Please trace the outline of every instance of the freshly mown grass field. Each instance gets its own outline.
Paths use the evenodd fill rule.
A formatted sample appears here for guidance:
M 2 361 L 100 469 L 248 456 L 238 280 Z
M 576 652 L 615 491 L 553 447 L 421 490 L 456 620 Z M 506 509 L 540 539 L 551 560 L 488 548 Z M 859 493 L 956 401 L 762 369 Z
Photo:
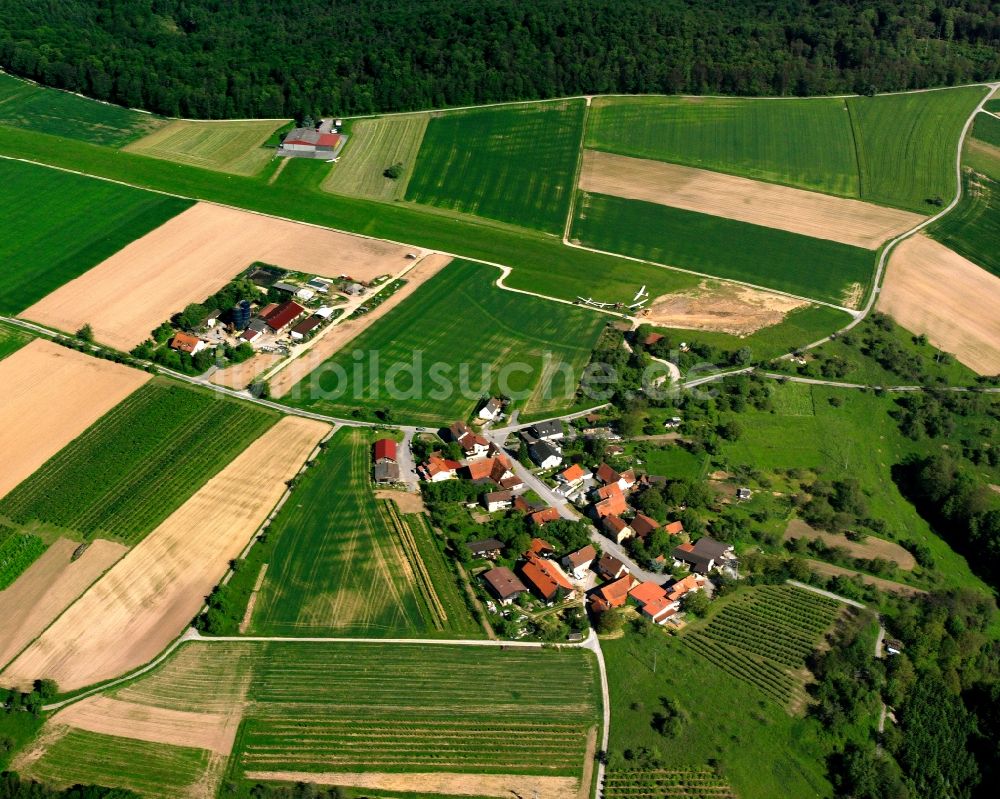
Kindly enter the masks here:
M 971 133 L 974 138 L 996 147 L 1000 147 L 1000 118 L 989 114 L 980 113 L 977 116 Z
M 470 615 L 428 524 L 421 519 L 398 513 L 394 502 L 376 500 L 371 487 L 371 437 L 366 430 L 352 429 L 338 432 L 306 474 L 267 531 L 277 539 L 250 625 L 252 633 L 271 635 L 443 636 L 480 637 L 482 632 Z
M 16 327 L 0 323 L 0 360 L 11 354 L 29 342 L 32 338 L 31 334 L 26 331 Z
M 4 265 L 0 278 L 0 312 L 14 315 L 190 206 L 191 202 L 21 162 L 0 159 L 0 260 Z
M 827 98 L 767 100 L 720 98 L 637 97 L 633 98 L 599 97 L 593 101 L 588 120 L 586 147 L 630 156 L 672 162 L 849 197 L 859 196 L 858 176 L 849 116 L 842 99 Z
M 847 102 L 853 123 L 860 177 L 860 195 L 863 200 L 930 214 L 940 209 L 930 201 L 939 199 L 946 205 L 956 192 L 955 167 L 956 149 L 961 131 L 969 115 L 987 90 L 980 87 L 967 87 L 939 91 L 849 98 Z
M 791 586 L 759 586 L 756 590 L 733 597 L 705 624 L 686 629 L 681 636 L 683 644 L 722 670 L 754 687 L 784 707 L 803 707 L 807 700 L 802 677 L 808 655 L 813 652 L 842 609 L 840 602 Z
M 430 116 L 426 114 L 418 114 L 351 121 L 347 130 L 349 138 L 339 161 L 321 185 L 330 192 L 387 201 L 402 199 L 405 195 Z M 397 163 L 402 164 L 403 172 L 397 179 L 385 177 L 384 171 Z
M 572 405 L 579 376 L 605 323 L 612 318 L 606 315 L 500 289 L 494 285 L 497 269 L 486 265 L 456 260 L 414 292 L 407 301 L 373 324 L 346 347 L 292 389 L 283 402 L 319 412 L 369 416 L 388 407 L 394 422 L 439 423 L 468 416 L 483 394 L 498 389 L 535 414 Z M 568 365 L 576 377 L 571 383 L 553 371 L 559 362 Z M 543 390 L 548 381 L 552 391 Z
M 52 458 L 0 501 L 0 517 L 18 525 L 56 527 L 85 539 L 103 537 L 134 544 L 154 528 L 241 451 L 279 419 L 278 413 L 257 406 L 225 399 L 216 394 L 157 378 L 133 393 Z
M 40 132 L 57 132 L 60 136 L 112 147 L 118 147 L 163 125 L 165 121 L 155 116 L 85 98 L 77 95 L 39 86 L 0 72 L 0 124 Z
M 406 194 L 407 200 L 512 223 L 557 234 L 563 230 L 571 198 L 585 111 L 584 100 L 567 101 L 475 110 L 433 115 L 427 126 Z
M 931 528 L 899 490 L 893 479 L 893 468 L 912 454 L 926 455 L 939 450 L 939 444 L 930 440 L 914 441 L 902 436 L 891 413 L 897 408 L 895 397 L 853 390 L 798 384 L 774 385 L 774 412 L 750 410 L 733 416 L 744 430 L 738 441 L 722 443 L 723 456 L 735 467 L 745 463 L 771 475 L 790 469 L 821 472 L 825 480 L 857 478 L 868 500 L 870 517 L 884 520 L 888 527 L 888 538 L 898 541 L 910 540 L 929 547 L 934 560 L 932 574 L 926 575 L 941 587 L 970 587 L 984 592 L 989 588 L 973 574 L 966 559 L 953 551 Z M 964 427 L 955 431 L 955 438 L 976 437 L 987 417 L 974 415 L 963 420 Z M 913 573 L 918 578 L 924 571 L 918 566 Z
M 45 748 L 43 755 L 21 771 L 21 775 L 61 788 L 79 784 L 108 786 L 128 789 L 150 799 L 173 799 L 194 794 L 208 768 L 211 754 L 206 750 L 155 743 L 73 729 Z
M 930 235 L 946 246 L 995 275 L 1000 276 L 1000 172 L 994 177 L 967 171 L 963 176 L 964 186 L 963 198 L 958 206 L 930 230 Z
M 579 203 L 571 235 L 585 245 L 724 278 L 735 279 L 809 298 L 841 304 L 856 283 L 867 290 L 876 259 L 871 251 L 838 243 L 657 204 L 584 192 Z
M 205 121 L 173 120 L 162 127 L 128 145 L 125 149 L 135 153 L 206 169 L 247 176 L 256 175 L 274 156 L 275 149 L 263 147 L 274 132 L 285 125 L 288 120 L 230 121 Z

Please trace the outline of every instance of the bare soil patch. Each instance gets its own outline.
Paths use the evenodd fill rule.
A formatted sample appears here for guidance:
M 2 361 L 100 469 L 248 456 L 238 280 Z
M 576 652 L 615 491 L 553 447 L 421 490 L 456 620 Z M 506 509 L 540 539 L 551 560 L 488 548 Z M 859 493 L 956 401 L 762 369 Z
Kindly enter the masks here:
M 466 796 L 532 796 L 538 799 L 577 799 L 578 779 L 567 777 L 449 773 L 408 773 L 290 772 L 255 771 L 246 773 L 246 779 L 253 780 L 296 782 L 311 782 L 321 785 L 333 785 L 384 790 Z
M 826 546 L 845 548 L 852 557 L 872 560 L 878 558 L 894 562 L 901 568 L 908 571 L 915 567 L 916 561 L 913 555 L 897 543 L 870 536 L 861 542 L 851 541 L 846 536 L 814 529 L 801 519 L 791 519 L 786 530 L 785 538 L 791 540 L 802 538 L 822 541 Z
M 231 752 L 239 722 L 238 714 L 201 713 L 159 708 L 101 696 L 94 696 L 73 704 L 56 714 L 51 722 L 91 732 L 177 746 L 196 747 L 227 755 Z
M 214 372 L 209 379 L 214 384 L 236 390 L 243 390 L 260 374 L 273 366 L 284 357 L 277 353 L 265 353 L 261 352 L 244 362 Z
M 805 301 L 732 283 L 703 280 L 698 287 L 657 297 L 642 315 L 642 321 L 665 327 L 723 332 L 742 337 L 747 336 L 763 328 L 780 323 L 790 311 L 809 305 Z
M 980 374 L 993 375 L 1000 372 L 1000 279 L 923 234 L 918 234 L 901 243 L 892 253 L 877 307 L 892 316 L 904 327 L 913 332 L 926 334 L 935 347 L 953 354 L 959 361 Z
M 100 539 L 94 541 L 76 561 L 70 560 L 79 543 L 61 537 L 8 588 L 0 593 L 0 666 L 4 665 L 35 638 L 117 560 L 127 551 L 126 547 L 118 543 Z
M 3 456 L 3 467 L 0 471 L 0 497 L 5 495 L 114 406 L 151 378 L 148 374 L 108 361 L 97 359 L 41 339 L 36 339 L 0 361 L 0 384 L 3 388 L 3 400 L 0 404 L 0 452 Z
M 287 416 L 254 442 L 116 564 L 3 672 L 7 682 L 25 686 L 40 676 L 56 679 L 65 691 L 117 676 L 150 660 L 173 640 L 197 613 L 207 595 L 225 573 L 230 559 L 236 558 L 286 490 L 285 482 L 295 475 L 312 450 L 330 428 L 323 423 Z
M 410 249 L 399 245 L 206 203 L 198 203 L 128 246 L 24 311 L 22 317 L 63 330 L 75 331 L 87 322 L 92 325 L 97 340 L 126 352 L 150 336 L 151 330 L 187 305 L 202 300 L 225 285 L 234 276 L 257 260 L 333 278 L 345 273 L 357 280 L 368 281 L 380 275 L 399 273 L 411 263 L 405 257 Z
M 390 489 L 381 489 L 374 492 L 376 498 L 381 499 L 391 500 L 395 502 L 401 512 L 405 514 L 413 514 L 427 512 L 420 494 Z
M 869 249 L 877 249 L 884 241 L 919 224 L 925 217 L 917 214 L 863 202 L 690 167 L 585 149 L 579 187 L 586 191 L 650 202 L 834 241 Z
M 415 292 L 418 287 L 442 270 L 452 260 L 450 256 L 432 254 L 425 257 L 402 277 L 407 281 L 405 285 L 370 312 L 359 317 L 350 317 L 327 328 L 327 332 L 315 340 L 313 346 L 269 379 L 270 392 L 273 397 L 282 398 L 298 383 L 377 320 L 387 314 Z
M 833 576 L 860 577 L 865 584 L 872 585 L 882 590 L 903 595 L 913 596 L 927 593 L 924 590 L 900 583 L 876 577 L 814 559 L 808 559 L 807 561 L 811 569 L 818 574 L 829 577 Z

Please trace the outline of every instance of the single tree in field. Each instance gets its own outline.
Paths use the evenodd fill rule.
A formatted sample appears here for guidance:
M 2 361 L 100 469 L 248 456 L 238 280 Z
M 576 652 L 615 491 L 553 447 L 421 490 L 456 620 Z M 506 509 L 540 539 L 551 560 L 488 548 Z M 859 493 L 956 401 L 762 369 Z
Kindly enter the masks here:
M 91 325 L 88 323 L 82 326 L 76 333 L 76 337 L 83 342 L 90 344 L 94 342 L 94 333 Z

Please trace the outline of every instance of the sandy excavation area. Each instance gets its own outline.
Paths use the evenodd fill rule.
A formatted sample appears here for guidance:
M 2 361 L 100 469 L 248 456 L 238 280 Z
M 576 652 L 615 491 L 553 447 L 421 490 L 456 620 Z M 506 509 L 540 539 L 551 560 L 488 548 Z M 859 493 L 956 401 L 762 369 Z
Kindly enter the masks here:
M 41 339 L 37 339 L 0 361 L 0 385 L 4 393 L 0 406 L 0 453 L 3 457 L 3 465 L 0 469 L 0 497 L 4 496 L 109 410 L 150 379 L 150 375 L 109 361 L 97 359 Z
M 4 682 L 25 686 L 41 676 L 54 678 L 67 691 L 120 675 L 152 659 L 178 636 L 198 611 L 207 596 L 286 490 L 285 482 L 294 476 L 330 427 L 316 421 L 286 416 L 246 449 L 107 572 L 0 675 Z
M 98 695 L 73 704 L 53 716 L 51 723 L 96 733 L 176 746 L 186 746 L 204 749 L 224 755 L 231 753 L 240 718 L 238 714 L 205 713 L 160 708 Z
M 100 539 L 94 541 L 76 561 L 70 560 L 79 543 L 61 537 L 10 586 L 0 593 L 0 667 L 7 663 L 34 639 L 90 586 L 100 576 L 127 551 L 126 547 L 118 543 Z
M 411 248 L 215 205 L 199 202 L 22 312 L 21 317 L 71 333 L 89 322 L 98 341 L 127 352 L 147 338 L 155 327 L 191 303 L 204 300 L 256 260 L 333 278 L 345 273 L 362 282 L 384 274 L 397 274 L 413 262 L 405 258 Z
M 869 249 L 877 249 L 884 241 L 919 224 L 925 217 L 917 214 L 863 202 L 690 167 L 590 150 L 585 150 L 579 185 L 585 191 L 655 203 L 834 241 Z
M 760 329 L 780 323 L 789 312 L 808 305 L 805 301 L 732 283 L 704 280 L 695 288 L 657 297 L 640 318 L 642 322 L 664 327 L 723 332 L 738 336 L 747 336 Z
M 268 379 L 272 397 L 279 398 L 284 396 L 298 383 L 377 320 L 387 314 L 415 292 L 421 285 L 442 270 L 452 260 L 450 256 L 432 254 L 425 257 L 404 276 L 406 284 L 369 313 L 331 325 L 322 337 L 315 339 L 312 347 Z
M 925 334 L 933 345 L 953 355 L 962 363 L 982 375 L 997 375 L 1000 370 L 1000 279 L 923 234 L 918 234 L 901 243 L 892 253 L 876 308 L 891 315 L 904 327 L 914 333 Z
M 532 796 L 538 799 L 576 799 L 579 782 L 573 777 L 448 773 L 412 773 L 294 772 L 251 771 L 244 776 L 250 780 L 293 782 L 310 782 L 320 785 L 334 785 L 391 791 L 400 791 L 463 796 L 527 797 Z

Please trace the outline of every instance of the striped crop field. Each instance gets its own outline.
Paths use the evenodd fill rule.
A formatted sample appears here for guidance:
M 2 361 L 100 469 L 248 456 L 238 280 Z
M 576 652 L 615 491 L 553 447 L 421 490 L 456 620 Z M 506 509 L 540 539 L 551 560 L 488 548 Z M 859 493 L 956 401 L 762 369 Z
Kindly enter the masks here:
M 422 516 L 400 514 L 394 502 L 376 500 L 371 487 L 371 437 L 362 429 L 340 430 L 305 474 L 267 532 L 276 537 L 275 548 L 251 619 L 251 633 L 271 635 L 444 636 L 479 637 L 482 633 L 470 615 L 429 526 Z
M 526 412 L 542 415 L 573 405 L 580 374 L 588 362 L 594 345 L 609 316 L 495 287 L 496 268 L 457 259 L 417 289 L 404 303 L 379 319 L 284 396 L 284 402 L 318 412 L 375 418 L 375 412 L 390 407 L 394 422 L 439 423 L 468 416 L 485 392 L 500 391 L 512 397 Z M 561 363 L 568 367 L 563 374 L 553 367 Z
M 111 147 L 118 147 L 165 124 L 163 120 L 152 115 L 101 102 L 70 93 L 43 87 L 0 72 L 0 125 L 22 128 L 31 131 L 54 133 L 68 138 Z
M 490 108 L 433 115 L 427 126 L 406 194 L 408 200 L 458 212 L 473 214 L 548 232 L 562 232 L 571 199 L 584 118 L 585 104 L 583 100 L 557 102 Z
M 962 199 L 956 208 L 930 229 L 930 235 L 946 246 L 995 275 L 1000 276 L 1000 168 L 994 177 L 969 170 L 963 174 L 964 190 Z
M 12 528 L 0 523 L 0 592 L 12 584 L 23 571 L 45 552 L 47 545 L 42 539 L 35 535 L 17 532 Z
M 32 335 L 26 331 L 16 327 L 0 323 L 0 360 L 16 351 L 26 344 L 32 339 Z
M 358 120 L 351 122 L 347 131 L 349 138 L 339 161 L 322 184 L 324 190 L 335 193 L 388 201 L 402 199 L 405 195 L 430 116 L 426 114 L 417 114 Z M 402 174 L 396 179 L 385 177 L 384 170 L 396 164 L 402 164 Z
M 687 646 L 724 671 L 756 687 L 770 698 L 785 706 L 800 703 L 805 697 L 800 673 L 807 657 L 815 648 L 823 634 L 833 624 L 843 607 L 839 602 L 792 586 L 760 586 L 736 598 L 706 623 L 685 632 L 680 638 Z
M 19 312 L 190 206 L 191 202 L 23 162 L 0 160 L 0 260 L 4 265 L 0 275 L 0 313 L 11 314 Z
M 0 500 L 0 517 L 18 525 L 44 524 L 72 530 L 83 538 L 104 537 L 134 544 L 154 528 L 250 443 L 277 421 L 278 414 L 257 406 L 226 400 L 213 393 L 162 380 L 153 380 L 129 396 L 43 465 L 40 469 Z
M 644 770 L 611 770 L 606 773 L 603 796 L 607 799 L 736 799 L 736 794 L 726 780 L 710 770 L 682 769 L 648 769 Z
M 196 167 L 245 176 L 257 175 L 274 156 L 275 148 L 263 146 L 275 132 L 286 124 L 288 120 L 210 121 L 174 120 L 124 148 L 128 151 Z
M 599 97 L 594 99 L 588 119 L 586 147 L 609 152 L 687 165 L 849 197 L 859 196 L 856 160 L 853 149 L 850 119 L 843 100 L 833 98 L 765 100 L 718 98 L 637 97 L 633 98 Z
M 668 206 L 598 194 L 583 194 L 576 208 L 577 214 L 572 231 L 573 237 L 581 243 L 604 251 L 615 252 L 659 263 L 753 284 L 839 305 L 865 294 L 876 264 L 873 251 L 840 243 Z

